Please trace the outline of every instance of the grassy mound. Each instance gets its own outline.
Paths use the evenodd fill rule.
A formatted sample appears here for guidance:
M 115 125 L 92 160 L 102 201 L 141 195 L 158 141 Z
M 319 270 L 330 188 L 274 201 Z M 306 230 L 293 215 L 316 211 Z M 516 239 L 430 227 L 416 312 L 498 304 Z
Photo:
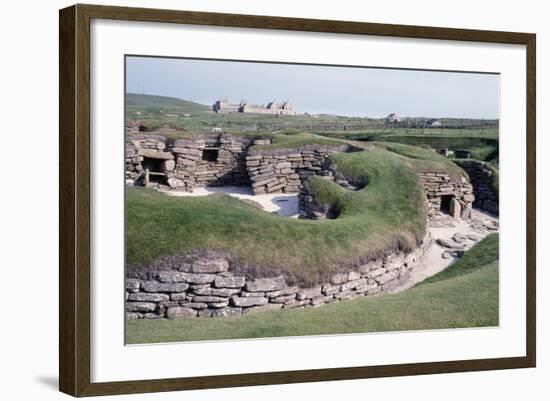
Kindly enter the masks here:
M 231 253 L 241 265 L 249 265 L 255 275 L 269 275 L 274 269 L 299 283 L 308 284 L 324 280 L 339 266 L 354 265 L 388 250 L 413 248 L 425 232 L 425 207 L 424 196 L 415 173 L 407 164 L 403 156 L 383 149 L 375 149 L 361 152 L 334 154 L 331 159 L 345 175 L 369 184 L 359 191 L 346 191 L 334 183 L 317 178 L 312 182 L 320 196 L 332 196 L 331 201 L 338 203 L 341 214 L 336 220 L 316 221 L 286 219 L 257 209 L 228 195 L 218 194 L 197 198 L 176 198 L 143 188 L 128 188 L 126 201 L 126 249 L 127 265 L 144 266 L 157 257 L 200 249 L 212 249 Z
M 127 321 L 126 343 L 143 343 L 289 336 L 375 332 L 386 331 L 419 330 L 495 326 L 499 324 L 498 235 L 491 235 L 471 249 L 461 259 L 444 271 L 411 289 L 398 294 L 364 298 L 307 309 L 290 311 L 278 311 L 220 319 L 194 319 L 150 321 L 151 320 Z

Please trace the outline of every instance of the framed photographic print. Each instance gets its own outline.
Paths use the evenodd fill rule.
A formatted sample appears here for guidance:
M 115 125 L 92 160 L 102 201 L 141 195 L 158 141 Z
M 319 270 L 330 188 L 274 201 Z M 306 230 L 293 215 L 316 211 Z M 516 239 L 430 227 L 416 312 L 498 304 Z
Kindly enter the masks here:
M 179 11 L 76 5 L 60 11 L 60 391 L 76 396 L 149 392 L 530 367 L 535 367 L 535 34 Z

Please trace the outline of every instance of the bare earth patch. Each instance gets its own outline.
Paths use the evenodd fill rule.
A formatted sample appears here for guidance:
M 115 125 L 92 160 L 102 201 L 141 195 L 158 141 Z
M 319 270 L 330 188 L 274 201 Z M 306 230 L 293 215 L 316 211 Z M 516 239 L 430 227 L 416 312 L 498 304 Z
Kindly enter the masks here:
M 417 267 L 411 272 L 409 281 L 393 289 L 393 293 L 402 291 L 412 287 L 416 284 L 444 270 L 459 258 L 463 253 L 471 248 L 488 235 L 492 233 L 498 232 L 498 226 L 499 222 L 498 217 L 486 212 L 476 209 L 472 209 L 471 219 L 455 219 L 445 214 L 439 214 L 430 220 L 428 226 L 428 230 L 431 235 L 432 241 L 424 257 Z
M 251 201 L 261 206 L 264 211 L 274 213 L 281 216 L 294 218 L 298 218 L 298 194 L 290 194 L 278 193 L 253 195 L 251 188 L 247 187 L 227 186 L 222 187 L 209 187 L 195 188 L 193 192 L 178 191 L 170 190 L 164 192 L 169 195 L 179 197 L 194 196 L 205 196 L 216 193 L 224 193 L 239 199 L 244 200 Z

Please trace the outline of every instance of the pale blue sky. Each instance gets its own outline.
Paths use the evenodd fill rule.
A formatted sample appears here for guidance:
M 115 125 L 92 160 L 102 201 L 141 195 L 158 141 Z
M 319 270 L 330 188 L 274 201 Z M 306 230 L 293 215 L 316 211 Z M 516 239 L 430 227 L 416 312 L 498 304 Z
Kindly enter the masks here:
M 401 116 L 420 117 L 499 118 L 499 75 L 487 74 L 342 67 L 202 60 L 138 57 L 127 57 L 127 92 L 176 97 L 210 105 L 220 97 L 236 103 L 243 99 L 260 104 L 272 101 L 290 100 L 297 112 L 324 113 L 354 116 L 381 117 L 393 112 Z

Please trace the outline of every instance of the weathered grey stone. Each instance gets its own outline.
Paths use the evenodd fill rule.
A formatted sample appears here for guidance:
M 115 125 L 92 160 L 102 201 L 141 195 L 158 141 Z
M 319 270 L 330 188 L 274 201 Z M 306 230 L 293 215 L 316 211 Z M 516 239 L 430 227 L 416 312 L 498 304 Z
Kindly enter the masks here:
M 193 290 L 193 292 L 197 295 L 214 296 L 225 297 L 229 297 L 238 293 L 240 290 L 236 288 L 219 288 L 206 287 L 202 288 L 198 288 Z
M 132 312 L 127 312 L 126 315 L 126 320 L 135 320 L 140 318 L 140 315 L 138 313 Z
M 273 278 L 255 279 L 257 280 L 247 282 L 245 286 L 245 290 L 251 292 L 260 292 L 280 290 L 286 287 L 285 279 L 281 276 L 279 277 Z
M 169 293 L 174 292 L 179 293 L 183 292 L 187 290 L 189 286 L 187 283 L 163 283 L 156 281 L 146 281 L 142 283 L 142 289 L 146 292 L 160 293 L 165 292 Z
M 212 283 L 215 279 L 217 275 L 211 274 L 202 274 L 192 273 L 178 272 L 168 271 L 166 272 L 159 272 L 158 277 L 161 282 L 167 282 L 171 283 L 178 282 L 182 282 L 194 284 L 203 284 Z
M 367 273 L 367 277 L 370 278 L 374 278 L 382 275 L 387 271 L 383 268 L 379 268 L 374 270 L 373 270 Z
M 163 317 L 163 315 L 157 314 L 156 313 L 148 312 L 149 313 L 145 313 L 143 316 L 144 319 L 159 319 Z
M 200 259 L 196 261 L 192 265 L 192 273 L 218 273 L 223 272 L 228 270 L 229 264 L 225 258 L 216 258 Z
M 168 160 L 164 161 L 164 170 L 170 172 L 174 170 L 175 166 L 175 161 L 173 160 Z
M 228 299 L 224 297 L 210 296 L 204 296 L 198 295 L 192 297 L 193 302 L 208 303 L 218 303 L 223 302 L 227 300 Z
M 192 302 L 181 302 L 180 304 L 182 307 L 200 310 L 208 308 L 208 304 L 204 303 Z
M 457 199 L 453 197 L 450 202 L 449 205 L 449 214 L 454 218 L 460 218 L 461 214 L 461 206 Z
M 340 285 L 338 285 L 324 284 L 322 287 L 322 293 L 325 295 L 330 295 L 335 293 L 339 291 L 340 289 Z
M 171 293 L 170 295 L 170 299 L 173 301 L 185 301 L 189 298 L 188 297 L 187 293 L 183 292 L 181 293 Z
M 290 287 L 289 287 L 279 290 L 266 292 L 265 295 L 270 298 L 273 298 L 288 295 L 297 293 L 300 287 L 294 286 Z M 241 296 L 243 296 L 242 293 Z
M 184 181 L 180 179 L 172 177 L 167 179 L 167 182 L 170 187 L 171 188 L 175 189 L 179 188 L 183 188 L 186 186 Z
M 265 305 L 268 301 L 268 299 L 264 297 L 244 297 L 234 296 L 232 297 L 231 298 L 231 302 L 233 306 L 242 307 L 247 307 Z
M 400 253 L 396 254 L 394 254 L 387 257 L 384 262 L 384 267 L 387 271 L 399 268 L 404 265 L 405 261 L 404 260 L 404 254 Z
M 340 273 L 333 275 L 330 279 L 330 283 L 334 285 L 342 284 L 348 281 L 348 275 L 344 273 Z
M 352 281 L 360 279 L 361 275 L 357 272 L 352 271 L 348 273 L 347 278 L 350 281 Z
M 157 304 L 156 303 L 144 302 L 126 302 L 126 311 L 129 312 L 143 312 L 141 313 L 149 312 L 153 312 L 157 308 Z
M 138 293 L 133 293 L 129 294 L 128 300 L 130 301 L 151 302 L 156 302 L 167 301 L 170 299 L 169 295 L 160 293 L 148 293 L 136 292 Z
M 321 294 L 321 288 L 322 287 L 318 286 L 313 288 L 301 289 L 297 294 L 297 299 L 300 300 L 304 300 L 308 298 L 312 298 L 317 296 Z
M 363 285 L 367 285 L 367 279 L 365 278 L 361 278 L 356 280 L 350 281 L 341 285 L 340 290 L 342 291 L 346 291 L 350 289 L 354 289 Z
M 378 283 L 383 284 L 383 285 L 390 282 L 391 281 L 398 278 L 399 274 L 399 271 L 395 270 L 392 271 L 387 273 L 377 278 Z
M 214 309 L 224 308 L 228 306 L 229 304 L 229 300 L 224 300 L 226 301 L 218 302 L 214 302 L 208 303 L 209 308 L 216 308 Z
M 334 296 L 332 295 L 327 295 L 329 296 L 323 295 L 319 296 L 318 296 L 312 299 L 311 304 L 311 305 L 316 306 L 333 301 L 334 301 Z
M 345 291 L 339 292 L 333 295 L 333 297 L 339 300 L 345 300 L 354 298 L 355 294 L 350 290 Z
M 464 244 L 460 244 L 454 241 L 443 239 L 439 238 L 441 239 L 437 239 L 436 242 L 443 247 L 445 247 L 451 249 L 464 249 L 465 245 Z
M 214 286 L 220 288 L 242 288 L 245 284 L 245 278 L 243 277 L 221 277 L 219 276 L 215 278 L 214 282 Z
M 201 317 L 212 317 L 212 310 L 208 309 L 202 309 L 198 311 L 198 316 Z
M 171 307 L 180 306 L 180 301 L 170 300 L 172 301 L 165 301 L 158 303 L 159 308 L 166 308 Z
M 166 313 L 166 317 L 170 319 L 194 317 L 198 315 L 197 311 L 193 309 L 184 307 L 172 307 L 167 309 Z
M 126 290 L 130 292 L 135 292 L 139 291 L 141 283 L 141 281 L 137 279 L 129 278 L 130 279 L 126 279 Z
M 269 303 L 264 305 L 245 308 L 242 311 L 243 314 L 250 314 L 264 312 L 272 310 L 277 310 L 282 308 L 284 304 L 275 304 Z
M 294 293 L 295 294 L 283 295 L 276 297 L 270 299 L 270 302 L 275 303 L 288 303 L 295 300 L 296 298 L 296 294 Z
M 311 304 L 311 299 L 307 299 L 305 300 L 292 302 L 287 304 L 284 304 L 283 308 L 286 309 L 290 309 L 308 306 L 309 305 Z
M 239 294 L 239 296 L 244 297 L 262 297 L 266 296 L 266 293 L 262 292 L 255 292 L 241 291 Z M 237 291 L 239 291 L 238 288 Z
M 242 312 L 242 308 L 238 307 L 227 307 L 225 308 L 217 309 L 212 311 L 211 314 L 212 317 L 225 317 L 229 316 L 240 315 Z

